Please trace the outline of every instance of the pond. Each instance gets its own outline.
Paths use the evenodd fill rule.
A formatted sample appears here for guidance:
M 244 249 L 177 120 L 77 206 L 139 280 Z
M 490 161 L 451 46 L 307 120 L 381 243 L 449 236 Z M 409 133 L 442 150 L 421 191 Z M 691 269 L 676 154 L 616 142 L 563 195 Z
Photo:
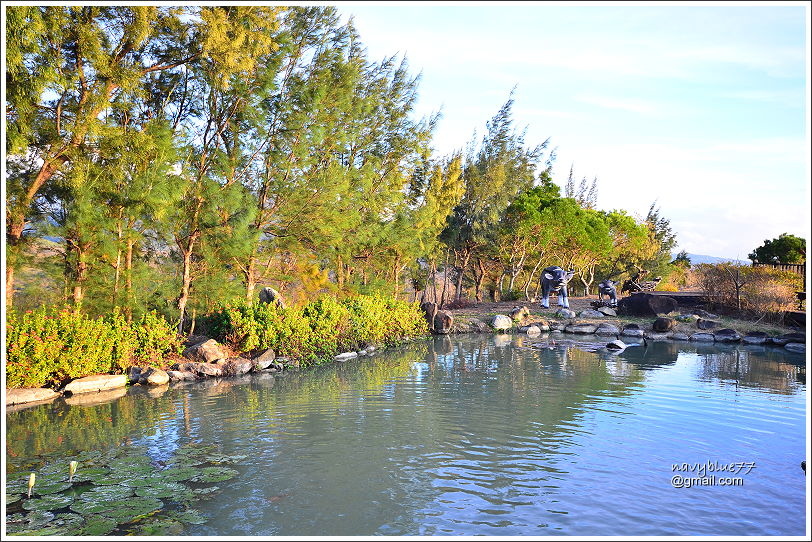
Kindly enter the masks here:
M 233 379 L 216 379 L 163 390 L 123 390 L 94 405 L 79 397 L 7 412 L 7 527 L 9 532 L 249 536 L 336 535 L 655 536 L 660 535 L 803 536 L 806 522 L 805 476 L 799 465 L 805 454 L 806 384 L 804 356 L 773 347 L 654 342 L 617 353 L 587 351 L 560 343 L 542 346 L 525 336 L 464 335 L 421 341 L 364 358 L 276 377 L 262 374 Z M 28 476 L 38 473 L 31 500 L 26 498 Z M 74 480 L 67 482 L 69 461 L 79 461 Z

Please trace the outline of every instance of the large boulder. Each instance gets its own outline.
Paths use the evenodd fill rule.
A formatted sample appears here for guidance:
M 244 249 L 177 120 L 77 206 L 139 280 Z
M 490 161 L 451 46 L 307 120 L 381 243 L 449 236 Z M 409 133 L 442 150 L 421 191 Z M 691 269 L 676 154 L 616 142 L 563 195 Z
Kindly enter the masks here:
M 274 289 L 270 287 L 266 287 L 259 291 L 259 300 L 264 303 L 273 304 L 279 308 L 285 308 L 285 304 L 280 293 Z
M 170 379 L 168 374 L 160 368 L 149 367 L 140 372 L 140 373 L 138 382 L 142 385 L 160 386 L 168 383 Z
M 713 335 L 716 342 L 739 342 L 741 339 L 741 335 L 736 331 L 732 329 L 727 328 L 716 331 Z
M 94 375 L 77 379 L 72 381 L 65 387 L 63 391 L 71 394 L 90 393 L 115 389 L 125 387 L 128 381 L 127 375 L 122 374 L 120 375 Z
M 667 335 L 670 340 L 679 341 L 687 341 L 689 340 L 689 336 L 685 333 L 681 332 L 672 332 Z
M 618 304 L 618 313 L 623 315 L 643 317 L 644 316 L 654 316 L 671 313 L 677 309 L 677 302 L 673 297 L 667 296 L 656 295 L 645 293 L 636 293 L 632 295 L 622 298 Z
M 183 355 L 184 357 L 193 361 L 208 363 L 221 359 L 225 359 L 227 356 L 225 352 L 217 342 L 213 338 L 206 341 L 189 347 L 184 350 Z
M 198 379 L 198 377 L 195 373 L 191 372 L 180 371 L 168 370 L 167 374 L 170 380 L 174 382 L 177 381 L 193 381 Z
M 665 317 L 659 317 L 652 323 L 652 329 L 657 332 L 667 332 L 673 329 L 677 322 L 673 319 Z
M 493 329 L 497 332 L 505 332 L 509 330 L 513 327 L 513 321 L 509 317 L 502 315 L 495 315 L 490 324 Z
M 753 345 L 762 345 L 766 343 L 769 339 L 768 335 L 764 332 L 756 331 L 748 332 L 748 333 L 742 337 L 742 342 L 746 344 Z
M 246 374 L 252 369 L 253 365 L 251 361 L 245 358 L 239 357 L 234 357 L 223 360 L 219 360 L 213 364 L 220 367 L 222 376 L 236 376 Z
M 689 336 L 689 341 L 700 342 L 715 342 L 714 334 L 710 333 L 705 333 L 701 332 L 699 333 L 695 333 Z
M 11 405 L 50 400 L 57 397 L 61 394 L 49 388 L 11 388 L 6 390 L 5 405 Z
M 524 306 L 519 307 L 517 306 L 510 311 L 509 316 L 514 322 L 519 323 L 523 323 L 530 315 L 530 311 L 528 307 Z
M 542 332 L 542 331 L 539 327 L 535 325 L 530 325 L 532 326 L 528 326 L 525 332 L 530 337 L 539 336 Z
M 560 308 L 555 314 L 555 318 L 567 319 L 571 319 L 576 317 L 576 313 L 570 309 L 564 308 Z
M 188 362 L 184 363 L 176 363 L 171 366 L 171 370 L 182 372 L 189 372 L 201 376 L 222 376 L 222 368 L 218 365 L 214 363 Z
M 621 331 L 619 335 L 630 337 L 637 337 L 641 338 L 644 337 L 644 330 L 637 324 L 631 323 L 625 325 Z
M 791 342 L 784 345 L 784 348 L 789 351 L 797 353 L 805 354 L 805 343 L 797 343 Z
M 805 343 L 805 333 L 800 333 L 795 332 L 791 333 L 785 334 L 778 337 L 773 337 L 771 340 L 772 343 L 778 345 L 783 346 L 789 343 Z
M 596 336 L 597 335 L 612 336 L 616 336 L 620 334 L 620 329 L 614 325 L 606 323 L 601 323 L 595 331 Z
M 263 370 L 267 368 L 271 365 L 275 359 L 275 353 L 273 349 L 267 349 L 257 355 L 252 359 L 254 370 Z
M 719 324 L 717 321 L 700 318 L 696 322 L 697 328 L 704 330 L 715 329 Z
M 358 357 L 358 353 L 354 351 L 350 352 L 347 352 L 336 355 L 334 358 L 335 361 L 340 362 L 346 361 L 350 359 L 353 359 Z
M 606 316 L 614 317 L 617 316 L 617 312 L 614 308 L 606 306 L 602 306 L 596 310 Z

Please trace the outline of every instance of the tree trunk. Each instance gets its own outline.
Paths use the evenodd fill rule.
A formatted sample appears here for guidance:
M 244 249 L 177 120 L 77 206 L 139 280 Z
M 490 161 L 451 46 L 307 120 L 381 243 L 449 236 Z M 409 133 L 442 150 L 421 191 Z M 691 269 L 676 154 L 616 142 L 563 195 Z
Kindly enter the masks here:
M 186 308 L 189 298 L 192 279 L 191 272 L 193 251 L 199 232 L 196 232 L 189 236 L 185 247 L 178 244 L 183 256 L 182 283 L 181 292 L 177 302 L 179 313 L 178 332 L 183 335 L 183 326 Z
M 249 257 L 248 264 L 244 271 L 246 290 L 246 301 L 249 305 L 253 304 L 256 285 L 256 265 L 257 261 L 256 257 L 253 255 Z
M 121 211 L 120 209 L 117 225 L 116 259 L 114 266 L 115 271 L 112 303 L 114 307 L 118 307 L 120 286 L 122 250 L 122 221 Z
M 525 297 L 527 301 L 530 301 L 531 299 L 529 295 L 529 288 L 534 276 L 541 264 L 543 258 L 539 258 L 533 269 L 528 277 L 527 281 L 524 287 Z
M 482 301 L 482 285 L 484 281 L 485 275 L 485 270 L 484 265 L 481 258 L 477 258 L 477 265 L 479 269 L 479 275 L 474 271 L 475 281 L 475 296 L 476 302 L 481 303 Z
M 442 293 L 441 299 L 439 305 L 442 310 L 445 304 L 446 294 L 448 282 L 448 269 L 449 251 L 447 248 L 446 252 L 444 268 L 444 273 Z M 455 259 L 456 261 L 456 254 Z
M 127 243 L 127 248 L 125 260 L 125 273 L 126 277 L 125 286 L 125 297 L 126 301 L 124 310 L 125 316 L 128 322 L 132 322 L 134 300 L 132 284 L 132 263 L 134 244 L 135 244 L 133 240 L 128 238 Z
M 79 311 L 84 295 L 84 285 L 87 279 L 88 269 L 88 265 L 86 259 L 87 245 L 82 245 L 80 241 L 73 244 L 73 249 L 76 255 L 76 263 L 73 270 L 74 275 L 73 296 L 73 302 L 75 310 Z
M 456 289 L 456 300 L 460 300 L 462 295 L 462 286 L 465 269 L 467 268 L 471 254 L 471 249 L 466 249 L 464 255 L 461 266 L 459 267 L 460 271 L 457 278 Z M 455 253 L 455 264 L 456 262 L 456 251 Z
M 13 266 L 7 263 L 6 272 L 6 309 L 7 311 L 11 310 L 13 303 L 13 294 L 14 274 L 14 270 Z

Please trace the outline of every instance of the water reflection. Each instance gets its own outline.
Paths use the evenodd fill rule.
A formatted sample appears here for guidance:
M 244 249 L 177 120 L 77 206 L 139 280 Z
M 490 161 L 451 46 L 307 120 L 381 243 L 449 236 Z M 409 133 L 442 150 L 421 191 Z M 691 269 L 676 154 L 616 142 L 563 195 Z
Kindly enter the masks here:
M 803 377 L 793 359 L 771 349 L 660 342 L 631 347 L 618 354 L 572 347 L 561 340 L 544 342 L 521 335 L 442 336 L 365 358 L 275 377 L 267 374 L 189 383 L 160 390 L 129 390 L 124 396 L 101 404 L 70 404 L 65 400 L 7 414 L 9 470 L 25 469 L 38 455 L 131 443 L 147 445 L 151 458 L 167 462 L 183 443 L 214 444 L 220 453 L 249 455 L 240 472 L 204 510 L 210 519 L 205 525 L 189 526 L 184 534 L 248 536 L 295 535 L 548 535 L 793 534 L 804 525 L 801 507 L 792 521 L 775 517 L 771 509 L 803 506 L 803 479 L 798 466 L 804 445 Z M 745 492 L 676 492 L 668 483 L 670 463 L 697 459 L 757 459 L 764 477 L 749 479 Z M 685 532 L 685 514 L 706 517 L 708 509 L 719 513 Z M 764 400 L 765 389 L 786 403 Z M 620 494 L 630 497 L 618 508 Z M 750 410 L 760 415 L 742 418 Z

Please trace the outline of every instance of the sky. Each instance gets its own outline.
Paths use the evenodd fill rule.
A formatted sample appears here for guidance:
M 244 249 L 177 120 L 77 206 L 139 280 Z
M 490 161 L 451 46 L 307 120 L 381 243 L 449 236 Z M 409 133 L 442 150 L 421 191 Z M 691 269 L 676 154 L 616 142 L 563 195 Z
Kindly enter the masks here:
M 416 116 L 442 113 L 435 135 L 435 151 L 441 156 L 463 148 L 476 132 L 481 139 L 487 120 L 494 116 L 515 86 L 513 113 L 518 130 L 526 128 L 526 144 L 535 145 L 549 138 L 556 155 L 552 177 L 563 188 L 572 165 L 576 180 L 597 178 L 599 210 L 623 209 L 642 219 L 654 201 L 677 235 L 678 250 L 741 260 L 765 241 L 786 232 L 810 239 L 809 4 L 805 2 L 750 4 L 719 3 L 625 4 L 562 2 L 470 3 L 448 2 L 382 3 L 337 2 L 342 17 L 352 16 L 370 60 L 404 55 L 413 74 L 421 74 Z

